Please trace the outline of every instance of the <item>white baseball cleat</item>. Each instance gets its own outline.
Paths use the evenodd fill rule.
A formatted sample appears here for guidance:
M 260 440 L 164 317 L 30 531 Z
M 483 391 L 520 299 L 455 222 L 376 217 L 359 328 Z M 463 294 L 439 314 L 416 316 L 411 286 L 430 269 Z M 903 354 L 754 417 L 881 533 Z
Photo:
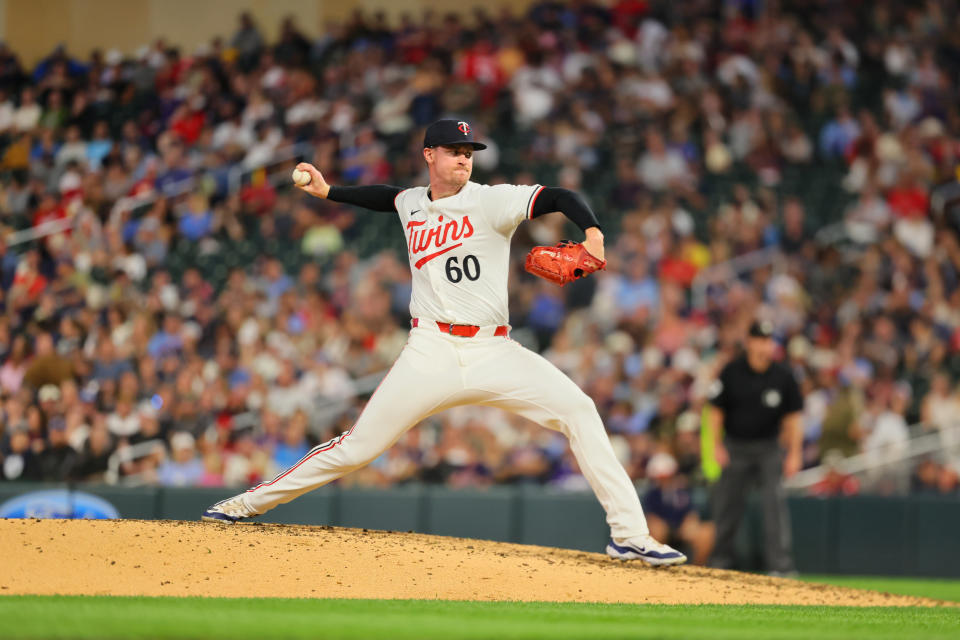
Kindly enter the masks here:
M 233 524 L 260 514 L 247 506 L 243 494 L 241 494 L 217 503 L 206 509 L 203 513 L 201 519 L 205 521 L 220 522 Z
M 611 558 L 623 560 L 639 559 L 653 566 L 663 566 L 684 564 L 688 558 L 683 554 L 669 546 L 658 542 L 651 535 L 642 535 L 620 540 L 611 539 L 606 548 L 606 552 Z

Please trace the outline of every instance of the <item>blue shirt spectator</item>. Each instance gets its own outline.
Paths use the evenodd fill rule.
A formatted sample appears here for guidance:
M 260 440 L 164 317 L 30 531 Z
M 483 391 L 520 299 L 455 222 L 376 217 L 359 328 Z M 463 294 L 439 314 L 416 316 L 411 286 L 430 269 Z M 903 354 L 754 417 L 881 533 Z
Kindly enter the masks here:
M 665 521 L 671 529 L 678 529 L 689 514 L 694 510 L 691 491 L 684 487 L 664 488 L 660 486 L 654 486 L 643 496 L 642 503 L 645 513 L 654 515 Z
M 553 332 L 560 326 L 565 318 L 566 313 L 563 298 L 554 292 L 542 292 L 533 300 L 528 318 L 528 322 L 532 327 Z
M 203 212 L 186 214 L 180 219 L 178 227 L 181 233 L 189 239 L 196 242 L 210 233 L 212 226 L 212 214 L 209 210 Z
M 826 156 L 843 157 L 850 146 L 860 135 L 860 126 L 846 108 L 840 108 L 836 117 L 825 125 L 821 131 L 820 138 L 820 144 L 821 152 Z
M 202 460 L 196 456 L 195 441 L 191 434 L 182 431 L 174 434 L 169 441 L 172 450 L 171 457 L 160 464 L 157 471 L 159 485 L 172 487 L 195 486 L 199 484 L 204 472 L 204 466 Z
M 308 453 L 310 448 L 305 440 L 296 445 L 292 445 L 281 441 L 275 447 L 273 458 L 274 463 L 280 468 L 287 468 L 293 465 Z
M 652 311 L 659 306 L 660 290 L 658 282 L 648 272 L 648 268 L 645 257 L 638 256 L 631 259 L 628 265 L 628 273 L 618 279 L 616 290 L 616 302 L 619 309 L 624 315 L 630 315 L 642 307 Z
M 91 167 L 97 167 L 101 166 L 103 160 L 110 152 L 113 146 L 113 142 L 108 139 L 96 139 L 87 144 L 86 151 L 86 155 Z
M 156 333 L 149 341 L 147 349 L 151 357 L 158 359 L 169 353 L 180 350 L 182 346 L 182 340 L 179 335 L 171 335 L 162 330 Z

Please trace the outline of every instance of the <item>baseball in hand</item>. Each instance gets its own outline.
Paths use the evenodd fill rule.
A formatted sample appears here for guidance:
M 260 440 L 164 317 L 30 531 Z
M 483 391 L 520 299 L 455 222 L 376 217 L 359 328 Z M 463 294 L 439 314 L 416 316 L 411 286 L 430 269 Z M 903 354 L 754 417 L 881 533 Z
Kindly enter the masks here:
M 309 172 L 298 169 L 294 169 L 292 174 L 292 178 L 295 183 L 300 186 L 304 186 L 308 185 L 311 181 L 311 176 Z

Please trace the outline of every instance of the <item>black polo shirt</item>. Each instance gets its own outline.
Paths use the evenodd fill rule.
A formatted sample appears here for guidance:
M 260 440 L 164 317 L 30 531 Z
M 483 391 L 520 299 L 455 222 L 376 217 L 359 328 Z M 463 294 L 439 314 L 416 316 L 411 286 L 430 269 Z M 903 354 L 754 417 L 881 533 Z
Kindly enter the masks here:
M 760 440 L 778 437 L 782 419 L 788 414 L 803 410 L 803 400 L 798 386 L 790 370 L 783 364 L 774 361 L 764 372 L 758 372 L 751 368 L 745 355 L 727 364 L 710 390 L 710 403 L 724 411 L 723 425 L 726 436 L 738 440 Z

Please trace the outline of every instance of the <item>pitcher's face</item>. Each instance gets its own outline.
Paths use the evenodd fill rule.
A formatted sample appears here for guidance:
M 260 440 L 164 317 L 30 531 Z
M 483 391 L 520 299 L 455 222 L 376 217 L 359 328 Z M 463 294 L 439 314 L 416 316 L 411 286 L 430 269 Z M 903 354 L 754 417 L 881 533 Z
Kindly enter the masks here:
M 437 180 L 450 185 L 462 187 L 468 182 L 472 173 L 473 154 L 474 150 L 471 144 L 460 144 L 459 145 L 441 146 L 424 149 L 424 156 L 427 163 Z

